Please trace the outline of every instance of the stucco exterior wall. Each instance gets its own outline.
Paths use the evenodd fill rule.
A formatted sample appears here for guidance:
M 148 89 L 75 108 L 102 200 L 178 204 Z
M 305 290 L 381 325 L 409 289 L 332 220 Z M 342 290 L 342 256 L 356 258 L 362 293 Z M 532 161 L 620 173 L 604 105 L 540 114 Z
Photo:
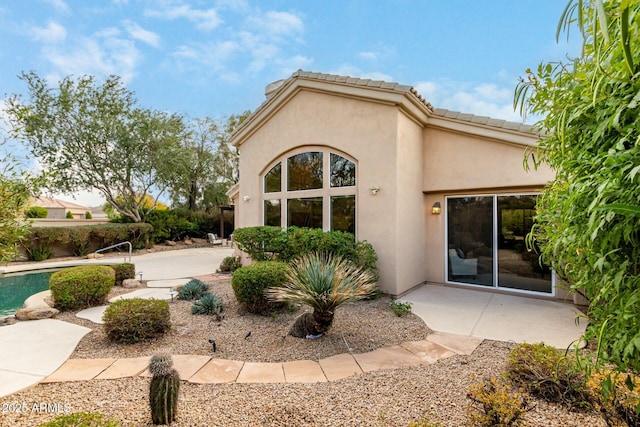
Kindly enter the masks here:
M 305 151 L 305 147 L 335 149 L 354 159 L 357 165 L 356 222 L 357 239 L 370 241 L 380 257 L 379 267 L 381 275 L 380 286 L 392 292 L 396 280 L 395 273 L 397 234 L 394 229 L 397 220 L 395 205 L 396 201 L 397 175 L 396 165 L 397 111 L 393 106 L 342 97 L 305 90 L 301 90 L 239 146 L 240 158 L 240 180 L 236 227 L 262 225 L 262 175 L 278 160 L 283 160 L 290 153 Z M 369 189 L 373 186 L 378 186 L 382 189 L 374 196 Z M 249 201 L 243 201 L 248 195 Z

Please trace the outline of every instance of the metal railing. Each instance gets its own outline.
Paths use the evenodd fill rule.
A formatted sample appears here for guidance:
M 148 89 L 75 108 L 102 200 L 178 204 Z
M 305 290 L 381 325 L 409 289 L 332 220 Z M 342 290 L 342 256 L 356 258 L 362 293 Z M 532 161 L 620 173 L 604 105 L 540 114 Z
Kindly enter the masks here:
M 125 241 L 108 247 L 99 249 L 94 252 L 94 258 L 96 257 L 98 253 L 106 251 L 124 245 L 128 245 L 129 247 L 129 261 L 128 261 L 130 264 L 132 257 L 132 246 L 131 242 L 127 241 Z M 125 257 L 125 261 L 126 263 L 126 259 Z

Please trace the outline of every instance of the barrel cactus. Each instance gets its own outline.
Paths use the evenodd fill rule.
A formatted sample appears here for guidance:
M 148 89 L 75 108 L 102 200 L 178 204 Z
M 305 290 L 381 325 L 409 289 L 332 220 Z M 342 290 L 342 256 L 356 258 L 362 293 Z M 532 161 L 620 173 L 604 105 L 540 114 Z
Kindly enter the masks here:
M 149 399 L 153 424 L 170 424 L 176 419 L 178 398 L 180 383 L 179 375 L 173 367 L 173 360 L 170 354 L 163 353 L 152 356 L 149 366 L 149 371 L 153 376 L 151 380 Z

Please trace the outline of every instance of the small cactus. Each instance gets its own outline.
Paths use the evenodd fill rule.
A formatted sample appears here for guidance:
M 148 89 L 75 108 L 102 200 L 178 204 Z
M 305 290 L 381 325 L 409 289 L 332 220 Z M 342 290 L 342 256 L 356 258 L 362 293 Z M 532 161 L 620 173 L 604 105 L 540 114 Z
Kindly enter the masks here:
M 154 424 L 170 424 L 176 419 L 178 398 L 180 383 L 179 375 L 173 367 L 173 362 L 170 354 L 163 353 L 154 355 L 151 359 L 149 366 L 149 370 L 153 376 L 150 386 L 150 391 L 149 395 L 152 420 Z

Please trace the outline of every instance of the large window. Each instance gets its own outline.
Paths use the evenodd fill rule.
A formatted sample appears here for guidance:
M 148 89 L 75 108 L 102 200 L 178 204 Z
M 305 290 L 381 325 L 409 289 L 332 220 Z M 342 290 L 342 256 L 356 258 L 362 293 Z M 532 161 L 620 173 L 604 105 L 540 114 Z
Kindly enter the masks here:
M 553 290 L 551 269 L 547 266 L 541 265 L 537 254 L 527 249 L 525 241 L 527 233 L 531 230 L 535 213 L 536 195 L 484 195 L 480 196 L 447 197 L 447 281 L 452 282 L 551 294 Z
M 292 154 L 275 163 L 263 176 L 263 225 L 286 226 L 294 226 L 346 231 L 355 234 L 356 230 L 356 163 L 339 153 L 318 149 Z

